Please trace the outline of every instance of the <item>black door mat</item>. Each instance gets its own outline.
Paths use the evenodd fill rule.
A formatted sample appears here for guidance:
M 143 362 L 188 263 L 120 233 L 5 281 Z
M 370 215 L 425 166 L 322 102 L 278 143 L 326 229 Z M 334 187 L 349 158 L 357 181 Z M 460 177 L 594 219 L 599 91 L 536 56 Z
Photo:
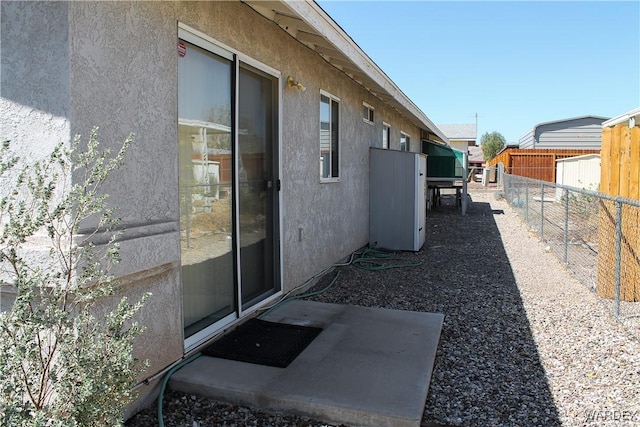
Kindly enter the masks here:
M 269 366 L 284 368 L 288 366 L 313 340 L 322 330 L 322 328 L 271 322 L 255 318 L 251 318 L 201 351 L 203 355 Z

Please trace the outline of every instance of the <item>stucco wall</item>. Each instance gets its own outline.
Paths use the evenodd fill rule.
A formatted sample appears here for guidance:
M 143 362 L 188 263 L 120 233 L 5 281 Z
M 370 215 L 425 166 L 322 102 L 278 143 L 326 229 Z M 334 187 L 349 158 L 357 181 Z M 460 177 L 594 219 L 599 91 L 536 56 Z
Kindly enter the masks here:
M 130 131 L 137 135 L 123 169 L 106 184 L 111 202 L 118 207 L 126 233 L 120 248 L 123 260 L 116 273 L 123 278 L 123 293 L 133 298 L 147 291 L 153 294 L 139 318 L 148 329 L 137 347 L 137 356 L 151 359 L 150 375 L 183 356 L 183 346 L 180 265 L 177 122 L 177 53 L 178 21 L 183 23 L 248 56 L 281 72 L 283 81 L 290 75 L 307 87 L 303 93 L 282 84 L 281 103 L 282 123 L 280 153 L 282 167 L 282 246 L 284 289 L 291 289 L 367 243 L 369 231 L 368 213 L 369 205 L 368 166 L 370 146 L 381 147 L 383 120 L 391 125 L 390 148 L 398 149 L 401 129 L 411 137 L 411 151 L 420 151 L 420 130 L 407 119 L 384 104 L 274 24 L 240 2 L 82 2 L 54 3 L 45 7 L 43 2 L 3 5 L 3 74 L 2 125 L 9 123 L 6 114 L 23 114 L 24 129 L 13 131 L 16 138 L 26 144 L 36 131 L 44 135 L 43 149 L 71 134 L 87 134 L 93 125 L 99 125 L 102 144 L 117 148 Z M 340 183 L 319 183 L 319 93 L 322 89 L 340 98 Z M 6 82 L 16 94 L 5 101 L 5 68 L 18 75 L 21 68 L 35 68 L 39 60 L 12 52 L 5 66 L 5 52 L 20 48 L 13 39 L 26 28 L 35 33 L 35 38 L 50 34 L 58 38 L 54 46 L 39 46 L 28 37 L 21 42 L 37 49 L 58 78 L 44 81 L 40 99 L 29 100 L 33 87 L 26 83 Z M 375 107 L 375 122 L 373 126 L 362 121 L 362 101 Z M 5 32 L 4 17 L 13 19 L 10 32 Z
M 30 163 L 49 154 L 52 147 L 60 142 L 69 141 L 70 131 L 69 111 L 70 107 L 69 80 L 68 3 L 22 2 L 4 2 L 0 3 L 0 43 L 2 50 L 0 61 L 0 141 L 9 140 L 11 152 L 19 156 L 21 162 Z M 9 286 L 3 286 L 0 292 L 0 310 L 7 310 L 12 306 L 16 291 Z M 16 174 L 21 168 L 20 164 L 4 174 L 0 184 L 4 185 L 13 182 Z M 37 259 L 42 250 L 31 244 L 31 250 L 24 255 Z
M 172 4 L 160 8 L 149 2 L 71 2 L 70 6 L 69 27 L 71 50 L 71 121 L 73 134 L 86 134 L 92 126 L 99 125 L 101 142 L 116 149 L 131 131 L 135 134 L 135 141 L 128 153 L 125 165 L 117 174 L 111 177 L 105 188 L 120 217 L 125 230 L 121 245 L 122 261 L 115 272 L 125 282 L 123 293 L 133 299 L 144 290 L 153 294 L 143 308 L 139 320 L 148 329 L 136 345 L 137 356 L 150 360 L 149 373 L 156 372 L 181 357 L 183 353 L 181 290 L 179 279 L 179 227 L 177 161 L 176 35 L 176 22 Z
M 130 154 L 135 160 L 114 183 L 110 194 L 119 201 L 128 228 L 151 222 L 175 225 L 168 232 L 177 230 L 177 141 L 176 118 L 177 22 L 181 22 L 252 58 L 281 71 L 284 80 L 289 74 L 306 86 L 305 92 L 284 88 L 282 95 L 282 130 L 281 137 L 284 288 L 289 289 L 368 242 L 368 146 L 381 143 L 382 119 L 391 124 L 391 148 L 399 148 L 400 130 L 409 133 L 413 152 L 419 149 L 419 132 L 415 126 L 384 106 L 345 75 L 329 65 L 316 54 L 296 41 L 274 24 L 240 2 L 118 3 L 74 3 L 72 10 L 72 96 L 74 133 L 81 132 L 100 122 L 102 135 L 113 135 L 114 142 L 121 141 L 129 131 L 136 132 L 136 142 Z M 317 166 L 319 125 L 318 117 L 320 88 L 341 98 L 341 183 L 320 184 Z M 372 126 L 362 121 L 361 110 L 363 100 L 376 107 L 376 125 Z M 299 241 L 299 228 L 303 229 L 303 240 Z
M 53 3 L 43 2 L 4 2 L 0 2 L 0 17 L 2 29 L 0 33 L 2 52 L 0 60 L 0 137 L 11 141 L 12 146 L 28 161 L 48 154 L 47 148 L 54 146 L 58 142 L 69 140 L 69 58 L 68 35 L 68 3 L 64 2 Z

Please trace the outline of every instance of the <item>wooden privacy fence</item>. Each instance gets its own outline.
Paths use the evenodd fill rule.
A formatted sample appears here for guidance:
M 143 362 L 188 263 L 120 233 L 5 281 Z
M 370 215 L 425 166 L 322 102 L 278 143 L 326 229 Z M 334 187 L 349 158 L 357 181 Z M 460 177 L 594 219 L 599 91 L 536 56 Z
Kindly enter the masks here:
M 600 192 L 612 196 L 618 196 L 640 201 L 640 127 L 636 125 L 630 129 L 626 122 L 612 127 L 603 128 L 602 135 L 601 166 L 601 177 Z
M 603 297 L 626 301 L 640 301 L 640 206 L 636 203 L 626 203 L 622 201 L 602 200 L 600 207 L 598 265 L 597 292 Z M 604 127 L 602 133 L 601 172 L 600 192 L 612 197 L 621 197 L 635 201 L 640 201 L 640 127 L 636 125 L 630 128 L 626 122 L 610 127 Z
M 588 154 L 600 154 L 600 150 L 596 149 L 525 149 L 509 148 L 487 162 L 487 167 L 496 166 L 499 162 L 504 165 L 506 173 L 554 183 L 556 182 L 556 160 Z

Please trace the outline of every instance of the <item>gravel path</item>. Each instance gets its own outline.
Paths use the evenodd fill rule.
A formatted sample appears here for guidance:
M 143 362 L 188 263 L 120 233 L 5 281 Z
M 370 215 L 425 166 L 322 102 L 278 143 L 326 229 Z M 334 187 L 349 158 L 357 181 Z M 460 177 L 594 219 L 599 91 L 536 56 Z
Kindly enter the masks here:
M 445 313 L 445 320 L 422 425 L 489 426 L 640 426 L 640 342 L 627 332 L 588 289 L 573 278 L 526 227 L 504 201 L 495 199 L 493 191 L 475 187 L 470 192 L 472 199 L 466 217 L 462 217 L 450 206 L 442 206 L 428 213 L 427 244 L 419 253 L 401 253 L 408 262 L 421 261 L 420 267 L 372 271 L 343 266 L 340 278 L 330 290 L 313 298 L 318 301 L 395 309 Z M 290 415 L 268 413 L 171 392 L 165 396 L 165 426 L 324 426 L 322 422 Z M 158 425 L 154 407 L 140 413 L 126 424 L 131 427 Z M 333 277 L 329 273 L 314 288 L 323 288 Z

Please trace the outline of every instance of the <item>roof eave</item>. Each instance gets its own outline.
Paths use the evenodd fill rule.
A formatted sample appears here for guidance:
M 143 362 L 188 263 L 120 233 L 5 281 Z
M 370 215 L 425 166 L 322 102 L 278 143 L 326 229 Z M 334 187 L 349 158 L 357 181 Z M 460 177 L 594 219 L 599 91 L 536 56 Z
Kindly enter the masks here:
M 448 139 L 442 132 L 400 89 L 330 16 L 314 1 L 284 0 L 263 1 L 259 0 L 241 0 L 261 14 L 275 23 L 297 40 L 318 53 L 323 59 L 347 75 L 373 95 L 408 116 L 418 127 L 425 128 L 447 143 Z
M 607 127 L 611 127 L 629 120 L 634 119 L 635 125 L 640 124 L 640 107 L 637 108 L 619 116 L 610 119 L 602 123 L 603 128 Z

